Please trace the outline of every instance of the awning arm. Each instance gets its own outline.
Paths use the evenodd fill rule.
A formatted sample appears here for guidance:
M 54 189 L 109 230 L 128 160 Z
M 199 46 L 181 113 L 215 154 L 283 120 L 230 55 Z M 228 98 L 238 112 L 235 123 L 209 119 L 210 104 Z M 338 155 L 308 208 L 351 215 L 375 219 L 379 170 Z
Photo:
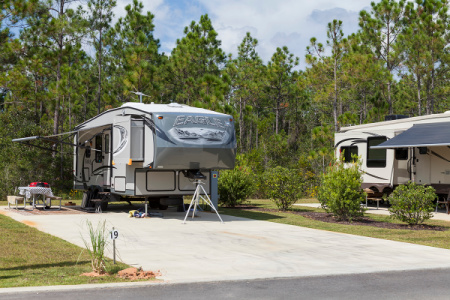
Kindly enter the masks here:
M 38 136 L 33 136 L 29 137 L 21 138 L 13 139 L 12 142 L 22 142 L 27 141 L 40 139 L 42 137 Z

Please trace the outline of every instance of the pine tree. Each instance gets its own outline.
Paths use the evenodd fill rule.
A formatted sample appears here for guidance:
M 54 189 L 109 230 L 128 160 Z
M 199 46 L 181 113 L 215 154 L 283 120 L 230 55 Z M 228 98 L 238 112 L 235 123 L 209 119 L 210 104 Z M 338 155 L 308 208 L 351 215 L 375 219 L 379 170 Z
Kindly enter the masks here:
M 387 0 L 383 0 L 379 3 L 371 2 L 372 9 L 370 13 L 364 10 L 360 12 L 359 24 L 361 28 L 363 43 L 369 45 L 372 52 L 378 59 L 384 62 L 386 68 L 391 75 L 387 78 L 387 92 L 386 99 L 389 106 L 389 113 L 393 114 L 393 104 L 391 92 L 393 81 L 392 77 L 399 66 L 404 60 L 403 56 L 403 52 L 401 48 L 395 46 L 398 41 L 398 38 L 404 27 L 405 1 Z
M 113 15 L 112 9 L 116 6 L 116 0 L 89 0 L 87 5 L 90 13 L 88 20 L 89 20 L 91 32 L 91 36 L 93 40 L 93 44 L 96 50 L 96 55 L 98 70 L 98 79 L 97 102 L 98 103 L 97 112 L 99 114 L 101 110 L 102 86 L 102 71 L 104 67 L 103 64 L 103 55 L 104 48 L 103 48 L 105 32 L 109 29 L 110 25 Z
M 63 98 L 61 89 L 63 88 L 62 75 L 62 70 L 67 61 L 68 54 L 71 50 L 72 46 L 80 42 L 85 33 L 86 23 L 82 17 L 81 8 L 74 10 L 69 7 L 76 1 L 60 0 L 55 0 L 40 4 L 33 15 L 27 18 L 28 28 L 24 29 L 21 34 L 21 38 L 24 42 L 25 49 L 29 49 L 28 55 L 33 55 L 43 59 L 44 67 L 52 71 L 49 89 L 52 92 L 49 95 L 54 112 L 53 115 L 53 134 L 58 134 L 61 123 L 60 115 Z
M 249 145 L 247 146 L 251 147 L 251 139 L 250 132 L 246 134 L 252 126 L 246 126 L 246 122 L 251 120 L 252 107 L 260 105 L 258 101 L 262 96 L 262 78 L 264 70 L 262 62 L 256 50 L 258 44 L 258 40 L 253 38 L 248 32 L 242 42 L 238 47 L 238 58 L 229 61 L 226 71 L 231 79 L 231 90 L 233 91 L 231 96 L 234 101 L 233 101 L 238 108 L 239 132 L 239 147 L 241 152 L 245 152 L 245 141 L 246 135 L 250 136 Z
M 184 29 L 185 36 L 181 39 L 177 40 L 177 45 L 173 50 L 169 59 L 169 68 L 171 75 L 173 90 L 173 94 L 172 99 L 187 104 L 194 104 L 198 106 L 203 106 L 214 109 L 222 110 L 224 95 L 228 92 L 229 78 L 222 71 L 226 61 L 226 56 L 220 47 L 221 43 L 217 38 L 217 33 L 214 29 L 208 15 L 202 15 L 198 24 L 194 21 Z
M 158 52 L 159 46 L 159 40 L 155 39 L 153 35 L 154 26 L 153 22 L 154 16 L 150 11 L 142 15 L 143 8 L 143 4 L 137 0 L 133 0 L 133 3 L 124 7 L 127 13 L 124 18 L 120 18 L 114 29 L 109 32 L 109 42 L 112 46 L 112 54 L 115 60 L 114 63 L 119 73 L 116 78 L 117 82 L 117 92 L 122 101 L 129 101 L 137 98 L 129 92 L 140 92 L 150 96 L 150 99 L 146 98 L 145 102 L 157 97 L 157 85 L 155 79 L 155 74 L 161 60 Z
M 293 92 L 297 78 L 297 73 L 294 69 L 299 63 L 299 58 L 290 53 L 287 47 L 285 46 L 282 48 L 277 48 L 276 52 L 273 55 L 267 66 L 267 82 L 266 84 L 267 94 L 271 101 L 271 105 L 275 111 L 275 133 L 279 134 L 279 125 L 282 112 L 289 108 L 289 101 L 293 96 Z
M 311 38 L 311 44 L 307 48 L 307 52 L 306 59 L 307 63 L 311 65 L 314 70 L 309 73 L 317 85 L 320 91 L 318 95 L 319 99 L 323 97 L 322 101 L 326 101 L 331 98 L 332 106 L 332 112 L 335 132 L 339 130 L 338 118 L 343 113 L 343 104 L 339 96 L 342 83 L 342 61 L 345 49 L 344 45 L 347 41 L 344 37 L 342 29 L 342 21 L 338 20 L 334 20 L 327 25 L 327 44 L 331 49 L 331 57 L 325 57 L 325 50 L 323 44 L 317 42 L 315 38 Z

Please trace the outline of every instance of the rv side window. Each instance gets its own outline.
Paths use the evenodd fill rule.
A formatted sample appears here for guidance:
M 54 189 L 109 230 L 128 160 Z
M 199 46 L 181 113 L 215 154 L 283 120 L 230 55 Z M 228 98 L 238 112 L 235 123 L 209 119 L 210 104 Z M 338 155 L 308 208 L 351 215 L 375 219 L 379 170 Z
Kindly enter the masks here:
M 352 155 L 354 155 L 358 156 L 358 147 L 356 146 L 343 146 L 340 148 L 341 154 L 343 151 L 343 161 L 346 162 L 352 162 L 358 159 L 352 158 Z
M 382 168 L 386 167 L 386 149 L 372 149 L 371 147 L 378 145 L 386 141 L 388 139 L 387 138 L 383 136 L 384 137 L 369 137 L 367 140 L 367 167 L 374 168 Z
M 102 161 L 102 156 L 103 158 L 102 151 L 102 135 L 97 135 L 95 139 L 95 162 L 97 163 L 101 163 Z
M 395 150 L 395 159 L 398 160 L 407 160 L 408 158 L 408 148 L 398 148 L 396 149 Z

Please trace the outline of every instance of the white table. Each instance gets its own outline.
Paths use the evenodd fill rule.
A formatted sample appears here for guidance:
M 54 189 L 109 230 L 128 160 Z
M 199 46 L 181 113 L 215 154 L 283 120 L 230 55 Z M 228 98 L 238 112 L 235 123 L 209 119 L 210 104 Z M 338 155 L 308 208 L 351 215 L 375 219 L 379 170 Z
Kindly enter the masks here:
M 52 192 L 51 188 L 41 187 L 19 187 L 19 193 L 20 195 L 24 195 L 26 197 L 26 201 L 30 200 L 31 197 L 32 201 L 32 205 L 33 209 L 36 207 L 39 195 L 42 195 L 43 201 L 43 207 L 45 211 L 47 205 L 48 206 L 51 207 L 51 199 L 55 197 Z M 60 208 L 58 209 L 61 209 L 61 204 L 60 202 Z

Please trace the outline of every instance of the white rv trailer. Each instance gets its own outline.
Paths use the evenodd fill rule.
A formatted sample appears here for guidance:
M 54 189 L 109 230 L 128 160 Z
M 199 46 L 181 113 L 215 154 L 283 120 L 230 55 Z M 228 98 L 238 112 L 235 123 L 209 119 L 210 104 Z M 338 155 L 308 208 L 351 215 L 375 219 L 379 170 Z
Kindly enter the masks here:
M 199 176 L 204 180 L 206 193 L 210 193 L 211 173 L 214 170 L 233 168 L 235 163 L 236 141 L 233 118 L 229 115 L 176 103 L 162 104 L 124 103 L 121 107 L 108 110 L 79 125 L 72 131 L 74 151 L 74 188 L 85 191 L 82 206 L 93 206 L 92 199 L 102 199 L 102 209 L 106 208 L 108 201 L 143 199 L 150 200 L 150 206 L 168 207 L 167 205 L 182 203 L 182 195 L 193 195 L 196 187 L 193 179 Z M 55 141 L 54 137 L 32 137 L 13 140 L 28 143 L 32 139 L 41 138 L 50 142 Z
M 369 188 L 376 192 L 390 193 L 397 186 L 411 181 L 420 184 L 433 186 L 438 194 L 447 195 L 450 190 L 450 111 L 443 113 L 416 117 L 396 119 L 388 121 L 345 127 L 335 134 L 335 157 L 339 158 L 342 152 L 344 161 L 350 161 L 352 153 L 358 155 L 362 161 L 363 181 L 362 188 Z

